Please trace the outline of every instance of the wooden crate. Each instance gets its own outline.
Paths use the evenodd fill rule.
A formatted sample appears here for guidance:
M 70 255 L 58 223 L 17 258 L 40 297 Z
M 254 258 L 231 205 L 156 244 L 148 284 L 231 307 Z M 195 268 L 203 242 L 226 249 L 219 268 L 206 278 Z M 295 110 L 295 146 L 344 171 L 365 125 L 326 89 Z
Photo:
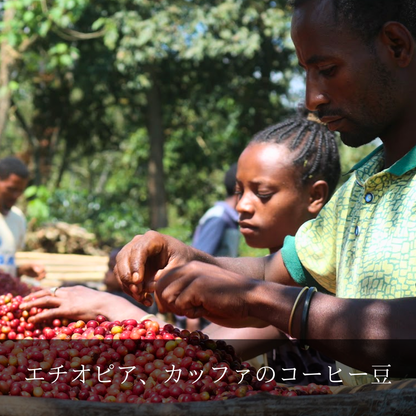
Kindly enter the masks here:
M 79 283 L 92 283 L 96 285 L 101 283 L 108 268 L 108 256 L 91 256 L 85 255 L 63 254 L 28 252 L 18 252 L 16 255 L 16 262 L 18 266 L 25 263 L 35 263 L 44 264 L 46 271 L 46 277 L 40 284 L 45 287 L 59 286 L 68 282 Z M 30 280 L 33 284 L 33 279 Z
M 205 416 L 270 416 L 274 415 L 295 416 L 408 416 L 416 414 L 416 389 L 412 388 L 380 391 L 372 391 L 350 394 L 340 394 L 324 396 L 278 397 L 263 393 L 245 398 L 220 401 L 166 404 L 143 404 L 139 405 L 129 404 L 105 403 L 51 399 L 2 396 L 0 412 L 1 416 L 91 416 L 95 415 L 106 416 L 120 415 L 131 416 L 188 416 L 192 415 Z

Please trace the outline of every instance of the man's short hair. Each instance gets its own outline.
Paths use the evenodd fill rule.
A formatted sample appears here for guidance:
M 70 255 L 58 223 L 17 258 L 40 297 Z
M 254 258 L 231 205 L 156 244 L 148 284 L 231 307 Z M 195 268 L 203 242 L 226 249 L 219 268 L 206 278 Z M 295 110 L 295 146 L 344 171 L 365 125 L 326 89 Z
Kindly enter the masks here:
M 334 7 L 336 22 L 350 27 L 357 35 L 368 43 L 379 33 L 385 23 L 389 21 L 395 21 L 404 25 L 416 40 L 416 0 L 331 0 Z M 290 3 L 296 8 L 311 0 L 291 0 Z
M 236 193 L 235 192 L 236 180 L 237 167 L 237 163 L 233 163 L 230 167 L 226 173 L 224 179 L 224 184 L 226 188 L 227 196 L 231 196 Z
M 0 180 L 6 180 L 9 176 L 13 174 L 21 178 L 26 179 L 29 177 L 29 172 L 27 167 L 21 160 L 16 157 L 9 156 L 0 160 Z

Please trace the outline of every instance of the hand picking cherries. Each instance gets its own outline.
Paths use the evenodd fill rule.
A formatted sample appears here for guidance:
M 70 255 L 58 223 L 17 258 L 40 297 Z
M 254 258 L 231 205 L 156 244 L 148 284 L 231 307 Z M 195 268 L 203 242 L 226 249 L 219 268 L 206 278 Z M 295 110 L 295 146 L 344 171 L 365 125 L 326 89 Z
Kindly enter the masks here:
M 18 309 L 23 297 L 8 294 L 0 296 L 0 395 L 5 395 L 123 403 L 168 403 L 233 399 L 268 392 L 273 395 L 290 396 L 313 394 L 332 394 L 329 387 L 316 385 L 288 387 L 259 375 L 255 368 L 240 360 L 235 354 L 233 347 L 220 340 L 214 341 L 200 331 L 189 332 L 167 324 L 160 328 L 158 323 L 149 319 L 139 322 L 134 319 L 110 322 L 102 315 L 97 316 L 96 320 L 68 322 L 55 319 L 50 326 L 36 326 L 28 322 L 28 318 L 38 313 L 40 309 L 25 311 Z

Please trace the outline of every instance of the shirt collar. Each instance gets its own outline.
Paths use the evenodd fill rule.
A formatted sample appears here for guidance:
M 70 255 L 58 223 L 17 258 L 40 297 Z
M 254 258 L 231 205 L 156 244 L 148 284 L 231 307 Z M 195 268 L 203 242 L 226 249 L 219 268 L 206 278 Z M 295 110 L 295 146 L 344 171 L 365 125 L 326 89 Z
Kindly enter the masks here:
M 415 168 L 416 168 L 416 145 L 406 154 L 400 159 L 391 166 L 384 171 L 396 176 L 400 176 Z M 348 173 L 351 173 L 357 170 L 363 166 L 371 159 L 384 149 L 383 145 L 381 145 L 378 147 L 368 155 L 355 165 L 352 167 Z

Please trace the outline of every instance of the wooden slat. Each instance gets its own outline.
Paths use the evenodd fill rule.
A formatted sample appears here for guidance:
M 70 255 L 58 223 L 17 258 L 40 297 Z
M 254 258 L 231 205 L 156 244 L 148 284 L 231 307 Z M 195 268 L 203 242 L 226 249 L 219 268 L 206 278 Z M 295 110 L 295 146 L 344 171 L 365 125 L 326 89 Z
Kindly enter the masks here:
M 93 264 L 88 264 L 60 265 L 45 264 L 46 269 L 51 273 L 61 273 L 76 272 L 74 273 L 81 272 L 99 272 L 103 273 L 108 269 L 107 265 Z
M 44 265 L 46 272 L 46 278 L 40 283 L 44 287 L 58 286 L 66 282 L 70 281 L 82 283 L 95 282 L 102 282 L 105 274 L 108 268 L 108 256 L 96 256 L 65 254 L 45 253 L 31 252 L 18 252 L 16 255 L 16 262 L 18 266 L 25 263 L 39 263 Z
M 72 280 L 77 281 L 100 280 L 100 281 L 104 279 L 104 273 L 102 272 L 70 272 L 62 273 L 64 272 L 58 273 L 49 273 L 47 269 L 46 268 L 47 278 L 57 280 Z
M 118 415 L 123 416 L 187 416 L 191 415 L 208 416 L 273 416 L 277 415 L 294 416 L 327 416 L 331 415 L 344 416 L 404 416 L 416 414 L 416 395 L 414 389 L 396 390 L 322 396 L 278 397 L 262 393 L 251 397 L 229 400 L 167 404 L 157 403 L 146 403 L 138 405 L 125 403 L 105 403 L 54 399 L 1 396 L 1 416 L 7 416 L 108 416 Z
M 16 261 L 20 262 L 25 261 L 36 261 L 43 262 L 47 264 L 89 264 L 108 264 L 108 256 L 93 256 L 85 255 L 63 254 L 48 253 L 28 252 L 16 252 Z

